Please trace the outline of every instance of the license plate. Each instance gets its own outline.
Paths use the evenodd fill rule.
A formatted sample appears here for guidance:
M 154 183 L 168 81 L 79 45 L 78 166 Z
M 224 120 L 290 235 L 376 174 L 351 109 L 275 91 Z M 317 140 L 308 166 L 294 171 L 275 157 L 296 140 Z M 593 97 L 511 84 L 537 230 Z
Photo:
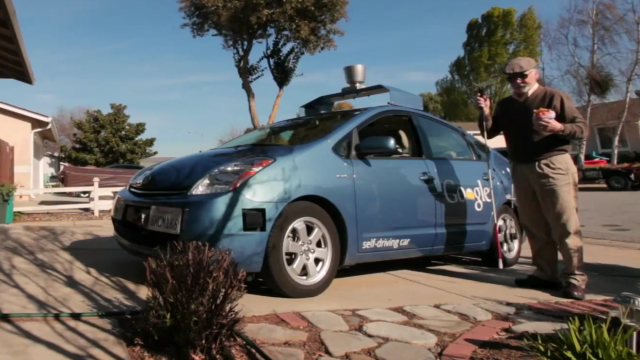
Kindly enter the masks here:
M 586 178 L 601 178 L 602 176 L 602 175 L 600 171 L 585 171 L 584 174 Z
M 148 229 L 155 231 L 176 234 L 180 234 L 182 212 L 182 208 L 160 207 L 152 206 L 150 212 L 149 216 Z

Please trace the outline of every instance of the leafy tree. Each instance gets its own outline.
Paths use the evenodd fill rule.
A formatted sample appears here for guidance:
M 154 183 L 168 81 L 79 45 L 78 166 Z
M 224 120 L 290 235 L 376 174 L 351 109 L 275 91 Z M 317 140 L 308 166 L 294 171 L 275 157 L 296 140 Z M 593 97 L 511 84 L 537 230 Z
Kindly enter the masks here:
M 61 146 L 61 154 L 64 161 L 77 166 L 86 166 L 90 165 L 101 167 L 119 163 L 136 164 L 142 159 L 157 155 L 156 151 L 151 150 L 155 143 L 156 138 L 149 138 L 143 139 L 139 138 L 146 130 L 146 123 L 129 123 L 130 116 L 125 113 L 126 105 L 111 103 L 111 112 L 105 114 L 100 110 L 92 110 L 86 111 L 84 119 L 72 119 L 72 125 L 77 131 L 74 135 L 74 145 L 70 147 Z
M 518 16 L 515 8 L 492 7 L 479 18 L 472 19 L 467 25 L 466 33 L 467 38 L 463 45 L 463 55 L 459 56 L 450 64 L 448 74 L 436 83 L 437 92 L 442 99 L 443 114 L 451 121 L 474 121 L 477 117 L 477 111 L 473 110 L 473 100 L 476 95 L 477 88 L 482 85 L 486 90 L 488 96 L 496 101 L 506 96 L 511 92 L 508 84 L 502 75 L 504 65 L 512 58 L 520 56 L 527 56 L 539 60 L 541 53 L 541 40 L 542 24 L 539 20 L 532 6 Z
M 288 85 L 295 73 L 299 59 L 304 54 L 312 54 L 337 47 L 333 38 L 345 34 L 335 25 L 342 19 L 346 19 L 346 8 L 349 0 L 299 0 L 295 1 L 279 0 L 178 0 L 185 23 L 181 26 L 190 28 L 194 38 L 210 35 L 222 38 L 223 49 L 232 51 L 235 65 L 247 98 L 253 127 L 258 128 L 260 123 L 255 104 L 255 96 L 251 84 L 264 75 L 263 60 L 268 59 L 271 72 L 279 89 L 279 95 L 276 99 L 270 120 L 274 119 L 284 87 Z M 251 59 L 252 50 L 258 45 L 272 38 L 276 40 L 256 61 Z
M 278 88 L 278 93 L 274 102 L 272 110 L 268 120 L 268 124 L 273 124 L 275 120 L 281 98 L 284 92 L 284 88 L 289 85 L 294 76 L 300 76 L 295 74 L 298 64 L 304 53 L 302 47 L 295 44 L 289 44 L 288 49 L 282 33 L 275 34 L 271 44 L 267 41 L 266 49 L 263 56 L 266 60 L 272 77 Z
M 423 100 L 423 109 L 428 112 L 435 116 L 442 117 L 443 115 L 441 103 L 442 100 L 438 94 L 429 92 L 419 94 Z
M 333 111 L 340 110 L 344 110 L 353 109 L 354 107 L 351 103 L 347 101 L 342 101 L 344 102 L 339 102 L 335 104 L 334 105 L 332 109 Z

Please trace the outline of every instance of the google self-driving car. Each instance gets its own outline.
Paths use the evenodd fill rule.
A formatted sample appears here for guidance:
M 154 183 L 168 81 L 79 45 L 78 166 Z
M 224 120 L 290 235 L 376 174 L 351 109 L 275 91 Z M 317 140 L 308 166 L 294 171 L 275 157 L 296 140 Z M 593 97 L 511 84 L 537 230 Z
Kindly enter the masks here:
M 515 265 L 520 257 L 522 233 L 519 224 L 508 160 L 457 126 L 423 111 L 423 102 L 420 96 L 384 85 L 364 86 L 364 69 L 360 64 L 344 68 L 348 86 L 337 93 L 321 96 L 301 107 L 299 116 L 248 132 L 214 149 L 174 159 L 142 169 L 116 197 L 111 211 L 116 240 L 122 248 L 141 257 L 152 256 L 174 241 L 203 241 L 232 251 L 235 259 L 246 272 L 260 277 L 274 290 L 288 297 L 311 297 L 322 293 L 331 283 L 339 268 L 362 263 L 442 255 L 478 253 L 488 266 L 497 266 L 499 250 L 506 268 Z M 335 102 L 388 93 L 389 101 L 380 106 L 333 111 Z M 497 210 L 498 226 L 494 228 L 492 196 Z M 492 170 L 493 193 L 490 187 L 489 163 Z

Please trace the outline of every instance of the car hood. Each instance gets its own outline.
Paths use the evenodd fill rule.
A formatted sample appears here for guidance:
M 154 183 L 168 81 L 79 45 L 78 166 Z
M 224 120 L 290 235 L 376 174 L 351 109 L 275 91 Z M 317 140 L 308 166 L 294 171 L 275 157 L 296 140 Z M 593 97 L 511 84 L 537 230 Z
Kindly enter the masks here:
M 140 184 L 132 184 L 132 188 L 139 189 L 145 191 L 186 191 L 190 189 L 207 174 L 219 166 L 248 157 L 255 156 L 267 156 L 274 157 L 285 155 L 292 152 L 292 148 L 288 146 L 259 146 L 252 145 L 248 146 L 241 146 L 233 148 L 214 149 L 203 152 L 185 156 L 166 161 L 150 167 L 147 171 L 140 171 L 142 178 L 147 178 Z

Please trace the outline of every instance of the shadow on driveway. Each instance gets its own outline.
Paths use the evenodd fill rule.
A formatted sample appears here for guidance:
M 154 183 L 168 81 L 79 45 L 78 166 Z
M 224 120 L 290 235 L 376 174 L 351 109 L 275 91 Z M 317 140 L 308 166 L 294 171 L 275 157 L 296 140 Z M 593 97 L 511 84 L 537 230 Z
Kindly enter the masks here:
M 1 226 L 0 234 L 0 313 L 12 313 L 85 312 L 136 309 L 143 303 L 139 287 L 124 279 L 132 273 L 140 273 L 142 264 L 115 248 L 112 240 L 103 234 L 60 228 L 41 226 L 27 226 L 21 227 Z M 14 321 L 1 324 L 0 341 L 22 341 L 27 340 L 67 359 L 122 359 L 122 350 L 105 344 L 114 344 L 114 328 L 108 321 L 82 320 L 70 321 Z M 11 352 L 16 346 L 10 343 L 0 347 Z M 107 267 L 112 267 L 116 271 L 107 271 Z

